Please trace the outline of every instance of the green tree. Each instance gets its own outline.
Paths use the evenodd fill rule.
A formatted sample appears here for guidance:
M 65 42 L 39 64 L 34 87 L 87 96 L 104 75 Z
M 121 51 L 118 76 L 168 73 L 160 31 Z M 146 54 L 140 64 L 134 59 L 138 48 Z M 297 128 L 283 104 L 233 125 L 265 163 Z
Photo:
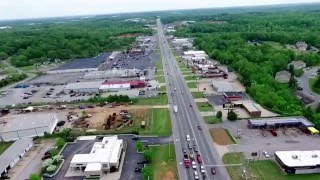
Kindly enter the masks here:
M 148 179 L 148 178 L 152 179 L 153 175 L 152 168 L 151 169 L 150 165 L 148 165 L 143 168 L 142 169 L 141 174 L 142 172 L 143 179 Z
M 0 60 L 4 60 L 8 58 L 9 57 L 7 53 L 3 52 L 0 52 Z
M 66 143 L 64 139 L 60 138 L 59 137 L 56 141 L 56 144 L 58 148 L 62 148 L 65 144 Z
M 53 157 L 59 154 L 59 152 L 57 148 L 54 148 L 50 150 L 50 156 Z
M 148 161 L 151 162 L 152 160 L 153 151 L 150 149 L 148 149 L 144 151 L 143 154 L 144 158 Z
M 295 77 L 291 75 L 289 82 L 289 86 L 295 88 L 297 84 L 297 80 L 294 78 Z
M 319 102 L 316 109 L 316 113 L 320 113 L 320 104 Z
M 222 119 L 220 118 L 222 118 L 222 112 L 220 111 L 219 110 L 216 114 L 216 118 Z
M 292 74 L 294 74 L 294 66 L 295 65 L 291 64 L 290 63 L 288 71 Z
M 136 143 L 136 149 L 140 152 L 142 152 L 144 149 L 144 145 L 139 139 Z
M 238 117 L 236 113 L 232 110 L 228 112 L 227 117 L 228 120 L 233 121 L 237 120 Z
M 38 174 L 32 173 L 34 174 L 30 174 L 29 179 L 32 180 L 41 180 L 40 175 Z

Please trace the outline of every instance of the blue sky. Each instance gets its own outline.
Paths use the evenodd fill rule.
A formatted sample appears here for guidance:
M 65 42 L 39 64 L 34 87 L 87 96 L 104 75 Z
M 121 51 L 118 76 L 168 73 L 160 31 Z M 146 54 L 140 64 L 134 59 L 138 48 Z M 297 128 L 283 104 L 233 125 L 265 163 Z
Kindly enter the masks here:
M 155 0 L 157 1 L 151 0 L 0 0 L 0 19 L 19 19 L 32 18 L 47 17 L 64 16 L 79 15 L 100 14 L 104 14 L 128 12 L 150 11 L 157 10 L 187 9 L 198 8 L 221 7 L 264 5 L 277 4 L 297 3 L 314 2 L 320 2 L 320 0 Z

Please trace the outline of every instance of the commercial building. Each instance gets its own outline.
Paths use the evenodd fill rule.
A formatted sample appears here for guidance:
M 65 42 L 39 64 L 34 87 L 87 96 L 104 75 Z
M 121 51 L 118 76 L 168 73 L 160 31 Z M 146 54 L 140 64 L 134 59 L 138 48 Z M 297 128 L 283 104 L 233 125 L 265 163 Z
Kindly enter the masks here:
M 272 129 L 284 127 L 298 127 L 305 132 L 309 132 L 314 131 L 314 124 L 310 122 L 310 121 L 303 117 L 277 117 L 279 118 L 273 117 L 275 118 L 269 118 L 249 119 L 248 122 L 248 127 L 250 128 L 254 128 L 265 129 L 272 128 Z
M 278 164 L 283 170 L 285 172 L 288 174 L 303 174 L 320 173 L 320 150 L 314 150 L 312 151 L 276 151 L 274 155 L 275 159 Z
M 229 81 L 216 80 L 212 80 L 211 82 L 214 89 L 219 93 L 234 91 L 235 91 L 235 90 L 231 84 L 232 83 L 227 82 Z
M 49 134 L 53 132 L 57 124 L 58 120 L 57 114 L 55 113 L 34 113 L 30 114 L 8 115 L 0 118 L 0 140 L 6 142 L 10 141 L 14 141 L 21 138 L 30 137 L 44 136 L 44 132 L 50 133 Z
M 24 138 L 16 141 L 2 154 L 0 156 L 0 179 L 8 174 L 8 171 L 14 167 L 14 166 L 24 155 L 33 145 L 33 141 L 32 138 Z
M 249 115 L 253 117 L 260 117 L 261 115 L 261 110 L 259 110 L 257 106 L 251 101 L 235 101 L 234 104 L 235 107 L 240 107 L 246 110 Z
M 120 161 L 123 151 L 123 141 L 116 136 L 108 136 L 103 138 L 101 142 L 95 142 L 89 154 L 75 154 L 70 163 L 70 167 L 76 171 L 80 170 L 84 172 L 87 178 L 98 178 L 102 176 L 102 173 L 107 173 L 113 170 L 119 169 Z
M 201 56 L 205 56 L 206 58 L 207 54 L 203 51 L 185 51 L 184 54 L 184 56 L 190 56 L 194 57 L 199 56 L 197 57 Z
M 130 83 L 124 83 L 122 84 L 102 84 L 99 88 L 100 91 L 105 92 L 112 92 L 121 91 L 130 90 L 131 88 L 131 87 Z
M 101 85 L 103 81 L 92 81 L 90 82 L 79 82 L 69 83 L 65 86 L 63 91 L 66 93 L 74 93 L 72 92 L 81 93 L 87 93 L 91 92 L 93 93 L 97 93 L 99 92 L 99 88 Z
M 239 92 L 232 91 L 228 92 L 223 92 L 223 95 L 227 102 L 230 101 L 237 101 L 242 99 L 243 97 L 243 93 Z

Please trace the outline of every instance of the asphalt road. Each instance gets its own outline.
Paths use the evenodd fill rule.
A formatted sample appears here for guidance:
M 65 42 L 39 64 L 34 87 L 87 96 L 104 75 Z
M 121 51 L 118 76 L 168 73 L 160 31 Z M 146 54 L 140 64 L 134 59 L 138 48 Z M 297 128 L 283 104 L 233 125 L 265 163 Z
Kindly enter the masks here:
M 320 100 L 320 95 L 317 94 L 312 91 L 309 85 L 309 80 L 310 78 L 314 78 L 317 77 L 313 74 L 316 74 L 318 69 L 320 68 L 319 66 L 314 66 L 316 67 L 313 67 L 309 70 L 304 70 L 304 74 L 300 77 L 296 79 L 299 81 L 298 87 L 299 86 L 303 88 L 303 93 L 306 95 L 311 97 L 315 102 L 316 105 Z
M 164 61 L 163 61 L 167 90 L 168 98 L 172 100 L 172 103 L 170 109 L 170 113 L 172 121 L 173 136 L 177 161 L 177 166 L 179 175 L 179 179 L 194 179 L 194 171 L 191 167 L 186 169 L 183 164 L 183 148 L 187 148 L 188 144 L 186 139 L 186 135 L 190 135 L 191 140 L 189 143 L 198 147 L 198 154 L 200 154 L 202 158 L 202 163 L 206 170 L 205 175 L 207 179 L 228 180 L 230 178 L 223 164 L 218 154 L 213 145 L 213 141 L 206 127 L 198 109 L 184 79 L 182 74 L 165 38 L 160 18 L 157 21 L 159 41 L 161 51 Z M 197 162 L 197 169 L 200 179 L 205 179 L 200 172 L 199 164 Z M 216 175 L 212 175 L 210 169 L 214 166 L 216 170 Z M 173 106 L 177 105 L 178 111 L 177 115 L 173 111 Z M 197 154 L 191 149 L 188 154 L 192 153 L 195 155 Z M 202 130 L 198 130 L 198 126 L 202 126 Z

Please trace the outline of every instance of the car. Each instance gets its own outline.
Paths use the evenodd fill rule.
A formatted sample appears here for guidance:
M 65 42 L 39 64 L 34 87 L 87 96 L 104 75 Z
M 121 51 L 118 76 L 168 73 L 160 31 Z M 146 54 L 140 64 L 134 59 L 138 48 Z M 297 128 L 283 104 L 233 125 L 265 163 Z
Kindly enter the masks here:
M 190 143 L 189 142 L 188 145 L 188 149 L 190 149 L 191 151 L 192 147 Z
M 214 175 L 216 174 L 216 171 L 214 167 L 211 167 L 211 174 Z
M 200 165 L 200 171 L 203 175 L 205 173 L 205 169 L 203 165 Z
M 182 96 L 184 93 L 185 92 L 181 92 Z
M 137 164 L 144 164 L 143 160 L 141 161 L 137 161 Z
M 193 107 L 191 103 L 190 106 L 191 107 Z
M 297 90 L 302 91 L 304 89 L 301 87 L 297 87 Z
M 177 91 L 176 87 L 175 89 L 174 87 L 174 91 Z
M 198 163 L 202 163 L 202 159 L 200 154 L 197 154 L 197 159 Z
M 267 158 L 271 157 L 270 156 L 267 151 L 263 151 L 263 155 Z
M 199 124 L 197 127 L 198 127 L 198 130 L 202 130 L 202 128 Z
M 186 135 L 186 140 L 189 141 L 190 141 L 190 135 Z
M 186 154 L 187 153 L 187 149 L 185 148 L 183 148 L 183 153 Z
M 189 156 L 191 160 L 194 160 L 194 154 L 192 153 L 190 153 Z
M 132 136 L 132 140 L 137 140 L 142 139 L 138 136 L 134 136 L 133 138 Z
M 59 121 L 57 124 L 57 126 L 63 126 L 65 123 L 65 121 Z
M 172 104 L 172 100 L 169 100 L 169 104 Z
M 199 179 L 199 176 L 197 171 L 194 171 L 194 177 L 195 179 Z
M 195 169 L 197 168 L 196 163 L 195 161 L 192 161 L 192 168 Z
M 136 169 L 135 167 L 135 172 L 141 172 L 141 168 L 137 167 Z

